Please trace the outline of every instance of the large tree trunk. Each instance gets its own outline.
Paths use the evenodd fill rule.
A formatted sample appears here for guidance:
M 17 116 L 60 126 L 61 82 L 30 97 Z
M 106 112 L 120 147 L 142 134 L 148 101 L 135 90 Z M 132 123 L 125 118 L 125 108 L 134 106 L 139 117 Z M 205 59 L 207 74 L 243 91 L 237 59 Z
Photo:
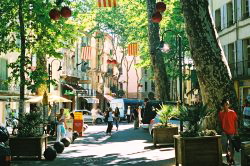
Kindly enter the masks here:
M 169 94 L 170 88 L 168 79 L 165 67 L 163 56 L 160 50 L 156 48 L 158 47 L 160 43 L 159 28 L 159 24 L 157 23 L 153 23 L 151 20 L 152 15 L 155 10 L 155 8 L 156 0 L 147 0 L 147 4 L 148 22 L 149 44 L 150 56 L 154 72 L 154 79 L 156 87 L 156 98 L 160 99 L 164 101 L 169 100 Z
M 25 86 L 25 68 L 24 70 L 25 62 L 25 51 L 26 47 L 25 42 L 25 31 L 23 15 L 23 0 L 19 0 L 19 9 L 18 13 L 19 15 L 20 29 L 21 47 L 20 64 L 20 94 L 19 109 L 19 113 L 20 115 L 24 113 L 24 104 Z
M 209 108 L 217 111 L 220 107 L 220 102 L 225 98 L 229 99 L 231 103 L 233 108 L 238 111 L 238 106 L 236 94 L 233 84 L 232 77 L 230 70 L 223 51 L 221 46 L 217 39 L 218 37 L 215 27 L 212 22 L 210 14 L 208 8 L 208 0 L 181 0 L 186 25 L 186 29 L 189 41 L 191 52 L 192 58 L 194 62 L 197 72 L 202 98 L 203 103 L 207 104 Z

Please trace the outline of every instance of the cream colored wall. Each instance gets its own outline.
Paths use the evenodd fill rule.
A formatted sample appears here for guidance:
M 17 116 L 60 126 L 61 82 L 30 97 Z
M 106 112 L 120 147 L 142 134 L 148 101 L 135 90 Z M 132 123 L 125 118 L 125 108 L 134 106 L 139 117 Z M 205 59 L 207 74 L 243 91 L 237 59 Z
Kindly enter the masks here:
M 212 0 L 213 9 L 215 10 L 219 8 L 225 4 L 232 1 L 233 0 Z
M 250 18 L 249 18 L 247 19 L 246 19 L 239 21 L 237 27 L 236 26 L 236 24 L 225 29 L 224 29 L 217 34 L 219 34 L 219 38 L 221 43 L 221 45 L 226 45 L 235 42 L 237 39 L 237 34 L 238 36 L 238 39 L 244 39 L 250 37 Z M 232 1 L 233 0 L 210 0 L 212 1 L 210 5 L 213 5 L 210 7 L 214 10 L 215 10 L 221 7 L 225 4 Z M 237 33 L 236 27 L 237 28 L 238 28 L 238 34 Z M 213 11 L 212 11 L 213 13 L 215 12 Z

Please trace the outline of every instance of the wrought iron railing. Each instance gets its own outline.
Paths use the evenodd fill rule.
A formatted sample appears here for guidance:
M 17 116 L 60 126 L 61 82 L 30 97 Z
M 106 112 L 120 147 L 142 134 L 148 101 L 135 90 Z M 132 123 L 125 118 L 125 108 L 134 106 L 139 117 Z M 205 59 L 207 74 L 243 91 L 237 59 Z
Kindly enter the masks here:
M 247 78 L 249 77 L 250 79 L 250 61 L 248 60 L 244 61 L 242 61 L 234 63 L 230 63 L 229 65 L 231 73 L 232 73 L 232 77 L 235 79 L 243 78 Z

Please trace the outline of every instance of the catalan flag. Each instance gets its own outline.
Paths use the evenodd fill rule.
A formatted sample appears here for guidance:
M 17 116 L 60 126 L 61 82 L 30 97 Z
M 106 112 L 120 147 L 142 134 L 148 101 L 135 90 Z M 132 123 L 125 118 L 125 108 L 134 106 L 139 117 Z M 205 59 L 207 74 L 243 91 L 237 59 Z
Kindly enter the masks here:
M 98 7 L 116 7 L 117 5 L 117 0 L 97 0 L 97 3 Z
M 84 60 L 89 60 L 91 57 L 91 47 L 89 46 L 85 46 L 83 47 L 82 48 L 82 57 L 81 55 L 82 59 L 83 60 L 86 61 Z
M 138 44 L 136 43 L 132 43 L 134 44 L 129 44 L 128 47 L 128 55 L 131 56 L 137 56 L 138 54 Z

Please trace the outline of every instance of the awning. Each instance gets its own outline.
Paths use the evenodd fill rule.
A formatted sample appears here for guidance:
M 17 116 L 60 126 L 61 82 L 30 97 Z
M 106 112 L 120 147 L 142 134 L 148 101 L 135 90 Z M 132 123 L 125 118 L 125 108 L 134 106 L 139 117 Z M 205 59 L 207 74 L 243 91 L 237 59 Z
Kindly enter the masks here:
M 71 90 L 77 91 L 78 90 L 86 90 L 84 88 L 78 85 L 74 84 L 68 84 L 64 83 L 61 85 Z
M 104 96 L 109 102 L 115 98 L 109 95 L 104 95 Z

